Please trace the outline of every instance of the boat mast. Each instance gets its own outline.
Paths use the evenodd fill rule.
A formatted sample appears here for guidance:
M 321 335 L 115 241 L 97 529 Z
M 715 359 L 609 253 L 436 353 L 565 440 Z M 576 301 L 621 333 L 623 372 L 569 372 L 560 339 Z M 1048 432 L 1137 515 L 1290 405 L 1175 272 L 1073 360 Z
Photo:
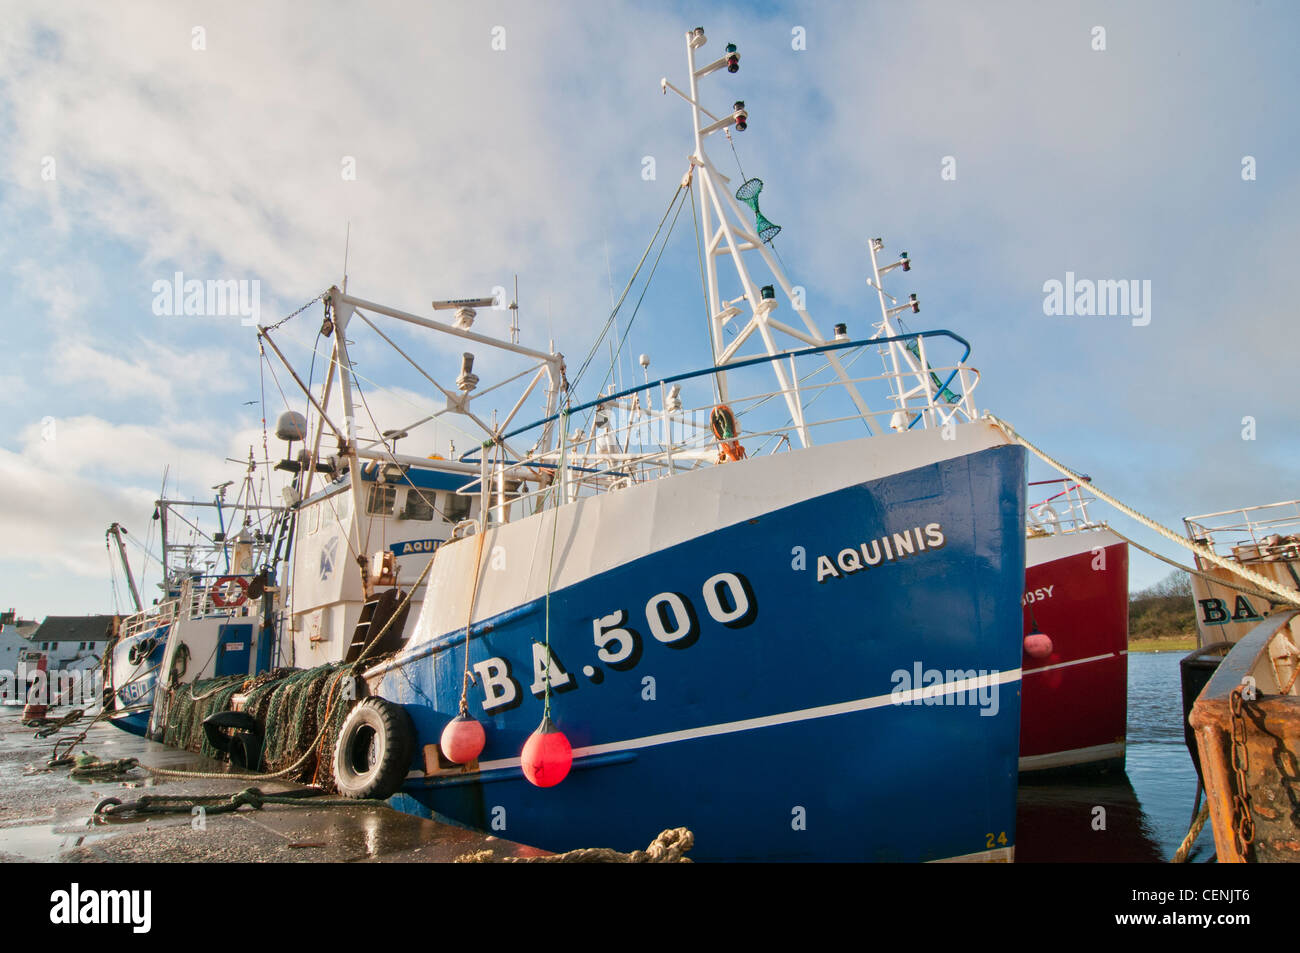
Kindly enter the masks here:
M 119 554 L 125 573 L 136 612 L 144 611 L 125 549 L 122 537 L 127 531 L 117 522 L 113 522 L 108 529 L 106 535 L 114 539 L 118 548 Z
M 697 68 L 696 52 L 708 42 L 702 27 L 686 34 L 690 94 L 684 93 L 665 78 L 661 80 L 661 89 L 674 91 L 691 106 L 695 145 L 685 183 L 697 174 L 702 186 L 702 223 L 711 338 L 716 366 L 753 355 L 738 355 L 739 349 L 756 333 L 768 355 L 776 356 L 789 350 L 778 346 L 773 331 L 795 339 L 800 346 L 828 344 L 765 242 L 748 225 L 727 176 L 719 172 L 704 149 L 704 140 L 711 134 L 733 128 L 744 131 L 749 117 L 743 101 L 735 101 L 731 113 L 719 118 L 700 104 L 699 80 L 721 69 L 736 73 L 740 58 L 733 43 L 719 59 Z M 773 360 L 772 366 L 802 446 L 812 443 L 805 421 L 798 379 L 793 368 Z M 802 323 L 802 330 L 773 318 L 778 303 L 772 286 L 757 286 L 743 253 L 756 251 Z M 743 297 L 730 301 L 720 298 L 716 257 L 729 254 L 743 289 Z M 825 356 L 871 432 L 870 409 L 846 373 L 837 354 L 829 353 Z M 725 324 L 741 314 L 741 302 L 748 304 L 751 316 L 729 344 L 724 344 Z M 721 401 L 728 400 L 726 372 L 716 374 Z

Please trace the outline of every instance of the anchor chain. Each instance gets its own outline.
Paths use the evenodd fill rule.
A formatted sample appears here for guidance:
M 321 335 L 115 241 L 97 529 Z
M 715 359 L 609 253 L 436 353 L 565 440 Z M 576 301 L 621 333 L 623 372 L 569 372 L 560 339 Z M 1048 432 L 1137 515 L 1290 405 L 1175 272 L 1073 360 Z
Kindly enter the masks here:
M 1247 785 L 1247 776 L 1249 769 L 1249 757 L 1246 741 L 1246 727 L 1242 712 L 1243 703 L 1243 686 L 1236 686 L 1229 696 L 1232 725 L 1232 761 L 1236 790 L 1233 797 L 1234 837 L 1236 849 L 1244 861 L 1255 834 L 1253 817 L 1250 806 L 1250 797 Z

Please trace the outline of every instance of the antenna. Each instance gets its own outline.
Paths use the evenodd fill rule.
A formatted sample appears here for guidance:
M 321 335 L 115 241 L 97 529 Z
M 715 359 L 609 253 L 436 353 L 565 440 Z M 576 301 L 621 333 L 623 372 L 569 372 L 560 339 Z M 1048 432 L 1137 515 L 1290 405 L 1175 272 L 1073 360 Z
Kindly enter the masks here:
M 518 320 L 519 308 L 518 277 L 517 273 L 514 274 L 514 297 L 510 306 L 511 314 L 511 344 L 517 344 L 519 339 L 519 325 Z
M 345 239 L 345 253 L 343 267 L 343 280 L 342 287 L 345 294 L 347 290 L 348 278 L 348 260 L 350 248 L 350 219 L 347 223 Z

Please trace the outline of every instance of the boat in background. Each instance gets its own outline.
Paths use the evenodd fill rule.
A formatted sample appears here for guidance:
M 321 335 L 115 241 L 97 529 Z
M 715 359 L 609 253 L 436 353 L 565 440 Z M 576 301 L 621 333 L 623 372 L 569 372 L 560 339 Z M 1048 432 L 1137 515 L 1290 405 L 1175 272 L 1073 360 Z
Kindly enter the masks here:
M 1300 862 L 1300 796 L 1297 792 L 1297 761 L 1300 739 L 1300 611 L 1278 611 L 1256 625 L 1233 644 L 1193 704 L 1190 717 L 1219 862 Z
M 1300 499 L 1184 518 L 1187 534 L 1192 541 L 1209 547 L 1214 553 L 1255 571 L 1282 587 L 1300 590 Z M 1198 629 L 1198 643 L 1201 649 L 1220 642 L 1236 643 L 1283 603 L 1270 594 L 1262 593 L 1229 570 L 1197 555 L 1194 563 L 1200 575 L 1190 574 Z
M 116 542 L 126 582 L 136 611 L 120 620 L 105 665 L 105 690 L 111 706 L 110 723 L 133 734 L 149 736 L 158 686 L 181 677 L 189 669 L 250 673 L 270 666 L 274 633 L 265 616 L 271 611 L 274 586 L 272 553 L 283 544 L 288 514 L 284 507 L 257 503 L 254 490 L 256 464 L 250 461 L 234 502 L 226 502 L 229 482 L 216 487 L 212 501 L 170 499 L 164 496 L 155 501 L 154 518 L 160 530 L 162 577 L 157 585 L 162 595 L 146 608 L 140 596 L 123 542 L 126 529 L 114 522 L 107 531 L 108 538 Z M 193 652 L 179 636 L 196 645 Z
M 1086 508 L 1096 500 L 1087 494 L 1085 486 L 1070 479 L 1031 481 L 1030 488 L 1050 495 L 1028 508 L 1025 589 L 1023 619 L 1025 639 L 1019 769 L 1022 774 L 1082 770 L 1103 771 L 1124 769 L 1127 719 L 1128 586 L 1128 544 L 1104 523 L 1091 521 Z

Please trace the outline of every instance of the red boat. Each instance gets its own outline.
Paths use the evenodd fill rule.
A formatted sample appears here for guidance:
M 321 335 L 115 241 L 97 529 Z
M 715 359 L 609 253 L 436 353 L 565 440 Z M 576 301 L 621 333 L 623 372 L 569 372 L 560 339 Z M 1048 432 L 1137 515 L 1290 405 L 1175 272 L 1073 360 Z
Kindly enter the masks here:
M 1052 480 L 1030 483 L 1030 487 L 1046 487 L 1051 496 L 1030 507 L 1027 538 L 1021 726 L 1019 767 L 1021 774 L 1055 770 L 1124 770 L 1126 728 L 1128 607 L 1128 543 L 1102 523 L 1090 522 L 1085 508 L 1092 501 L 1074 481 Z

